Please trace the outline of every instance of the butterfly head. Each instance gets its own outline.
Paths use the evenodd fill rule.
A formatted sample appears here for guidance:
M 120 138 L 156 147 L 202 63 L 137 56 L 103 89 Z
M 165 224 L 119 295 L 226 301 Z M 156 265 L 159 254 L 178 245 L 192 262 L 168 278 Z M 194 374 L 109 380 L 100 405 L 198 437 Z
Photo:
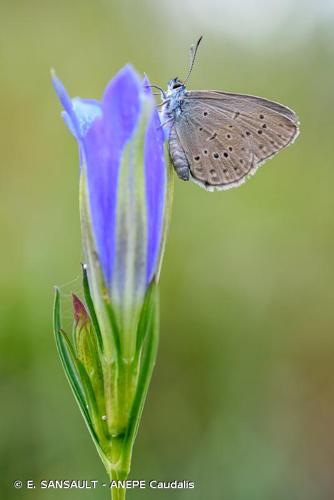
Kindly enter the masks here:
M 183 82 L 177 77 L 175 78 L 170 80 L 168 84 L 167 92 L 169 95 L 174 94 L 174 95 L 185 90 L 185 86 Z
M 175 77 L 175 78 L 169 81 L 168 86 L 168 90 L 174 90 L 178 89 L 182 87 L 184 88 L 184 83 L 177 77 Z

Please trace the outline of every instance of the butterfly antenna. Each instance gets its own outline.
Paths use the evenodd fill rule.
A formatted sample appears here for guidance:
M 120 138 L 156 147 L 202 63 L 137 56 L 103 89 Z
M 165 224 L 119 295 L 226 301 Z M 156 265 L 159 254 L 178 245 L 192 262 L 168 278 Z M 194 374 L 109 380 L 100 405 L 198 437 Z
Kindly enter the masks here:
M 197 45 L 192 45 L 190 48 L 190 63 L 188 73 L 183 83 L 184 85 L 187 82 L 191 74 L 195 61 L 198 49 L 199 46 L 202 40 L 203 36 L 201 35 L 196 44 Z

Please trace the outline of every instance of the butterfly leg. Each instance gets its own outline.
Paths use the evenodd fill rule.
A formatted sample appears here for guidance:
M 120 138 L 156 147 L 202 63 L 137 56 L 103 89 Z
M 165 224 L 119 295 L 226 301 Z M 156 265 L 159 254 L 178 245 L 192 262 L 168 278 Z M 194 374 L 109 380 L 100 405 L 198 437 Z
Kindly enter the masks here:
M 161 103 L 155 106 L 158 107 L 156 108 L 162 107 L 167 104 L 169 103 L 170 99 L 166 99 L 168 100 L 165 100 Z
M 162 128 L 169 123 L 170 123 L 174 121 L 174 117 L 173 117 L 169 119 L 160 124 L 161 125 L 157 128 Z
M 163 99 L 167 99 L 167 96 L 164 90 L 160 87 L 156 85 L 145 85 L 146 88 L 153 88 L 159 90 L 160 94 L 162 98 Z

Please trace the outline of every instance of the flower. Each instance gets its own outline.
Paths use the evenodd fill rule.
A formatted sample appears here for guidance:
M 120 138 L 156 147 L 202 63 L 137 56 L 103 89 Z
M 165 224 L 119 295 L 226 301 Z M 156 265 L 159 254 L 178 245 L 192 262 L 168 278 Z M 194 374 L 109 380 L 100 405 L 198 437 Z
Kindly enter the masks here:
M 110 344 L 110 333 L 106 325 L 107 321 L 104 302 L 106 295 L 114 309 L 123 334 L 120 339 L 124 357 L 131 358 L 134 354 L 135 343 L 133 333 L 137 326 L 140 312 L 147 289 L 158 273 L 162 254 L 168 195 L 168 183 L 164 147 L 164 135 L 147 81 L 142 82 L 132 67 L 127 64 L 109 83 L 101 100 L 70 98 L 60 80 L 53 73 L 53 84 L 64 110 L 62 114 L 66 124 L 78 142 L 80 154 L 80 209 L 84 252 L 92 296 L 101 325 L 107 352 L 113 357 L 115 349 L 114 343 Z
M 66 124 L 78 142 L 80 155 L 80 216 L 85 263 L 83 267 L 83 283 L 84 301 L 73 294 L 74 325 L 72 342 L 61 326 L 60 295 L 56 290 L 54 313 L 54 329 L 57 348 L 67 377 L 98 452 L 109 474 L 112 479 L 126 479 L 129 473 L 133 446 L 156 357 L 158 340 L 158 280 L 170 213 L 172 185 L 163 132 L 147 79 L 142 82 L 131 66 L 125 66 L 109 83 L 101 100 L 70 98 L 60 80 L 53 74 L 53 84 L 64 110 L 62 114 Z M 117 494 L 117 499 L 124 498 L 125 492 Z

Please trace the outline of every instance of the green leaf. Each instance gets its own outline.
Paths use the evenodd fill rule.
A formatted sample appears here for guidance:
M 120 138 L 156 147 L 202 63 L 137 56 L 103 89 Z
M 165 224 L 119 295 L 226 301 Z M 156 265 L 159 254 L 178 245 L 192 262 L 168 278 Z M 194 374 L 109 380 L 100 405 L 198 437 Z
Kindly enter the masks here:
M 93 427 L 96 431 L 101 448 L 104 449 L 108 438 L 108 433 L 106 423 L 101 419 L 104 413 L 100 413 L 91 379 L 88 375 L 84 365 L 81 361 L 77 359 L 76 364 L 77 368 L 84 390 L 88 406 L 92 421 Z
M 76 358 L 71 344 L 65 332 L 61 329 L 60 310 L 60 297 L 59 290 L 56 288 L 54 307 L 54 331 L 57 349 L 66 375 L 76 400 L 98 452 L 106 467 L 107 467 L 107 462 L 100 445 L 99 440 L 94 428 L 88 409 L 92 404 L 89 391 L 87 391 L 86 380 L 83 374 L 83 370 L 78 366 L 78 362 Z M 84 380 L 84 388 L 82 382 L 82 375 Z M 86 396 L 88 393 L 88 399 Z
M 86 420 L 91 421 L 87 409 L 87 404 L 83 390 L 75 367 L 75 363 L 72 356 L 67 347 L 69 343 L 64 339 L 67 339 L 66 334 L 61 330 L 60 311 L 60 297 L 59 290 L 56 289 L 54 308 L 54 331 L 57 349 L 63 365 L 66 374 L 72 389 L 77 400 L 80 408 Z

